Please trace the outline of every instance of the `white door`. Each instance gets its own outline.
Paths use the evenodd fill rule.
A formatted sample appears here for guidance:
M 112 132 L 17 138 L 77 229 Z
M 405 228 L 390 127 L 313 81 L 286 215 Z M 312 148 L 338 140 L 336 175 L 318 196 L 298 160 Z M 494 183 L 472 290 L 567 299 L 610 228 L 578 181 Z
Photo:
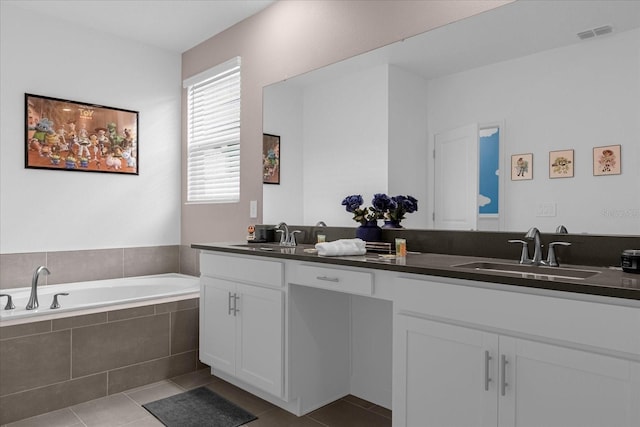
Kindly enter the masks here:
M 499 395 L 499 426 L 534 427 L 534 426 L 559 427 L 619 427 L 640 426 L 640 363 L 567 348 L 500 336 L 500 353 L 506 356 L 507 363 L 505 371 L 507 385 L 504 396 Z
M 232 298 L 235 293 L 236 285 L 235 283 L 219 279 L 201 276 L 200 337 L 200 360 L 212 367 L 231 374 L 235 374 L 235 351 L 236 319 L 233 312 L 233 302 Z
M 394 391 L 393 426 L 422 427 L 497 426 L 497 358 L 498 336 L 480 331 L 407 316 L 399 315 L 397 319 L 396 338 L 397 352 L 394 356 Z
M 241 379 L 259 388 L 278 396 L 282 396 L 283 386 L 283 295 L 281 291 L 247 285 L 237 284 L 239 298 L 237 302 L 238 316 L 238 330 L 236 356 L 236 376 Z
M 436 229 L 477 230 L 478 190 L 478 127 L 476 123 L 435 135 L 434 202 L 434 210 L 435 214 L 434 223 Z

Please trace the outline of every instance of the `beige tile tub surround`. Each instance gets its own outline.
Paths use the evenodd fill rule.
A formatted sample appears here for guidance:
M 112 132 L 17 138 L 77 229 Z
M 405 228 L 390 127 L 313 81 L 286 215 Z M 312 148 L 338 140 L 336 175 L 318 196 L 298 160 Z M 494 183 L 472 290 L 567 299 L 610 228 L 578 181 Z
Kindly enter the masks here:
M 40 265 L 47 266 L 51 272 L 49 276 L 41 275 L 39 284 L 44 285 L 128 277 L 169 273 L 181 273 L 195 276 L 199 275 L 197 258 L 198 251 L 187 246 L 173 245 L 163 246 L 66 251 L 7 254 L 0 254 L 0 289 L 20 288 L 30 286 L 34 271 Z
M 197 360 L 198 338 L 198 298 L 180 301 L 37 322 L 0 328 L 0 425 L 91 400 L 194 371 L 200 366 Z

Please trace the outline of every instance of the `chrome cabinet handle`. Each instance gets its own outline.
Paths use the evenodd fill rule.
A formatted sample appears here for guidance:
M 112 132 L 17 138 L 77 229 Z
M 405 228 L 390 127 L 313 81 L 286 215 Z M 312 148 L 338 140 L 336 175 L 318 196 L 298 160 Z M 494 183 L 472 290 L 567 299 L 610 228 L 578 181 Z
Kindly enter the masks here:
M 67 296 L 70 294 L 68 293 L 58 293 L 54 295 L 52 303 L 50 307 L 50 309 L 57 309 L 61 307 L 61 306 L 58 301 L 58 296 L 62 295 L 63 296 Z
M 234 306 L 233 308 L 234 312 L 234 316 L 236 316 L 240 311 L 237 307 L 237 302 L 240 298 L 237 293 L 234 293 L 234 297 L 233 295 L 234 301 Z
M 489 353 L 489 351 L 485 351 L 485 374 L 484 385 L 485 391 L 489 391 L 489 383 L 492 381 L 489 374 L 490 362 L 491 359 L 492 361 L 492 358 Z
M 340 279 L 336 277 L 320 276 L 316 276 L 317 280 L 333 282 L 337 283 Z
M 505 355 L 501 355 L 501 395 L 504 396 L 506 395 L 506 388 L 508 384 L 506 380 L 506 366 L 508 362 Z
M 228 292 L 228 315 L 231 315 L 233 310 L 234 310 L 232 307 L 231 302 L 234 297 L 232 293 L 230 292 Z

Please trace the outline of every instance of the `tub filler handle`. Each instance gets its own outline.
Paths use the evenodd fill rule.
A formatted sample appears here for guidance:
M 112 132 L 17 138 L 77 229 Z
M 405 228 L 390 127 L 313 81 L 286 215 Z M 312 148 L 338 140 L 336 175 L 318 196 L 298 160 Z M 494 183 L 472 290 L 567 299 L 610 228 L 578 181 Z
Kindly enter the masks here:
M 6 296 L 7 298 L 7 302 L 4 308 L 4 310 L 10 310 L 15 309 L 15 306 L 12 300 L 12 296 L 8 294 L 0 294 L 0 297 Z
M 62 295 L 63 296 L 67 296 L 70 294 L 68 293 L 58 293 L 54 295 L 52 305 L 51 303 L 50 309 L 57 309 L 61 307 L 61 306 L 58 301 L 58 296 Z

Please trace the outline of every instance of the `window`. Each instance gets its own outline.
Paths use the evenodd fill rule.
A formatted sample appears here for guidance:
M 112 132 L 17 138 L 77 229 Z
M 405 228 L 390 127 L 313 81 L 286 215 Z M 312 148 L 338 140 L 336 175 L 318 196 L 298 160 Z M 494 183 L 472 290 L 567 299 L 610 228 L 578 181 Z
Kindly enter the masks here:
M 241 98 L 240 87 L 240 56 L 183 81 L 183 86 L 188 90 L 187 111 L 188 128 L 187 141 L 187 203 L 229 203 L 239 201 L 240 191 L 240 102 Z

